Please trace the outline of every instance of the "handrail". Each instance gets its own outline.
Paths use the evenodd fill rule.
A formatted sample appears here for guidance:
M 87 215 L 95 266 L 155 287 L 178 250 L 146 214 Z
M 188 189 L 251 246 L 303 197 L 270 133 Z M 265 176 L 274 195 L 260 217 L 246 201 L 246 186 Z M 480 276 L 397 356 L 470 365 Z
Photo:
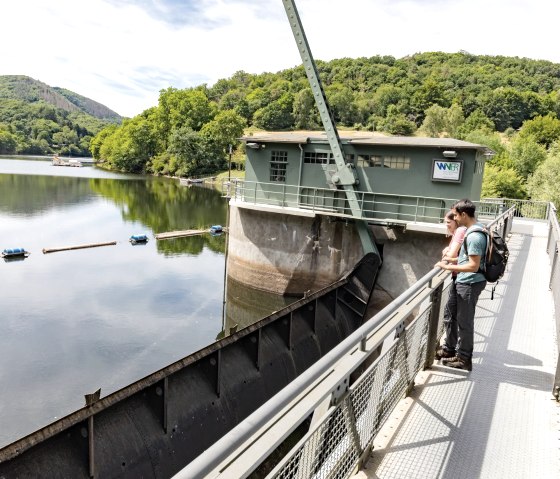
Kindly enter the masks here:
M 397 344 L 399 336 L 406 337 L 404 318 L 409 316 L 415 308 L 420 310 L 410 327 L 423 315 L 429 315 L 429 320 L 425 319 L 428 340 L 418 345 L 419 350 L 409 352 L 423 358 L 417 361 L 417 367 L 421 367 L 432 359 L 442 318 L 441 297 L 444 282 L 449 276 L 449 272 L 434 268 L 368 321 L 287 386 L 173 477 L 177 479 L 212 477 L 245 477 L 252 472 L 301 421 L 333 394 L 332 381 L 339 377 L 335 373 L 337 367 L 343 369 L 339 376 L 348 378 L 361 365 L 375 354 L 394 331 L 397 339 L 393 346 Z M 290 419 L 290 428 L 283 429 L 279 438 L 278 431 L 272 432 L 288 409 L 293 412 L 311 393 L 322 386 L 324 390 L 313 397 L 312 404 L 302 405 L 298 420 Z M 506 237 L 516 208 L 512 207 L 488 224 L 488 228 L 499 229 Z M 269 430 L 274 439 L 267 442 L 262 439 Z M 255 453 L 255 442 L 267 451 Z M 238 460 L 245 469 L 234 469 Z M 332 414 L 328 414 L 323 421 L 332 420 Z M 359 446 L 358 456 L 364 453 L 363 447 Z M 417 371 L 409 371 L 413 378 Z M 248 456 L 246 462 L 242 461 L 244 455 Z M 372 365 L 379 364 L 380 357 Z M 404 384 L 405 391 L 411 385 Z M 365 371 L 358 380 L 365 376 Z M 285 459 L 282 465 L 290 459 Z
M 559 339 L 560 331 L 560 263 L 559 259 L 560 251 L 560 227 L 558 222 L 557 211 L 554 203 L 549 203 L 548 214 L 549 231 L 547 245 L 547 250 L 551 265 L 551 270 L 549 282 L 549 287 L 552 292 L 554 307 L 554 311 L 556 323 L 556 335 Z M 554 381 L 552 389 L 552 393 L 556 400 L 560 402 L 560 339 L 558 342 L 558 358 Z
M 225 196 L 232 198 L 232 202 L 270 206 L 280 208 L 295 208 L 320 214 L 360 219 L 368 221 L 386 222 L 395 224 L 414 222 L 441 223 L 446 213 L 457 200 L 453 198 L 445 198 L 374 192 L 361 190 L 355 191 L 359 207 L 358 210 L 351 208 L 341 190 L 265 182 L 239 180 L 234 183 L 228 182 L 223 188 Z M 482 200 L 475 202 L 481 215 L 495 217 L 499 216 L 509 204 L 506 200 Z M 518 214 L 522 207 L 518 206 Z
M 353 333 L 340 343 L 316 363 L 305 371 L 287 386 L 202 454 L 173 477 L 177 479 L 200 478 L 207 476 L 213 469 L 246 441 L 280 410 L 284 408 L 306 390 L 312 383 L 320 378 L 342 358 L 362 343 L 363 338 L 380 328 L 383 322 L 391 318 L 400 307 L 406 304 L 417 295 L 419 291 L 429 285 L 437 276 L 442 274 L 441 269 L 433 269 Z

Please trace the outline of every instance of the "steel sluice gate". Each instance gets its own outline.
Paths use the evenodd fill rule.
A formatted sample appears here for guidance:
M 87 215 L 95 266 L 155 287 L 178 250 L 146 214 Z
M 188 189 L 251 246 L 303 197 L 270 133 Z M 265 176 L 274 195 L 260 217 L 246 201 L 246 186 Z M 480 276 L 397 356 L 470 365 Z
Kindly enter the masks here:
M 380 264 L 380 257 L 370 252 L 343 278 L 240 331 L 214 343 L 104 398 L 90 398 L 89 405 L 7 446 L 0 450 L 0 477 L 125 477 L 166 478 L 172 476 L 244 419 L 339 343 L 362 325 Z

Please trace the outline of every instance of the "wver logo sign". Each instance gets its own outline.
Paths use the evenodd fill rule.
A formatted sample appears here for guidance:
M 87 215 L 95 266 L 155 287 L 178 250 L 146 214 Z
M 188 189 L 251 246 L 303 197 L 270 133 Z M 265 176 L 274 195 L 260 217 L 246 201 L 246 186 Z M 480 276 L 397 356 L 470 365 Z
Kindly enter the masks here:
M 432 180 L 451 181 L 461 181 L 462 161 L 454 160 L 455 161 L 445 160 L 436 160 L 436 158 L 433 162 Z

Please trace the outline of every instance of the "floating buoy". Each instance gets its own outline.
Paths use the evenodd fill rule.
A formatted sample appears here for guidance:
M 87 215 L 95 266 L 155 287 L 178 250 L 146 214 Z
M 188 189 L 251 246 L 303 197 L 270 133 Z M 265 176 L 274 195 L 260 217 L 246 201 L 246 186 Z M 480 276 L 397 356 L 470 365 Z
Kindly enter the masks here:
M 11 248 L 9 249 L 4 249 L 1 254 L 3 258 L 18 257 L 27 257 L 31 253 L 27 252 L 24 248 Z
M 145 243 L 148 241 L 148 236 L 144 234 L 139 234 L 141 235 L 132 235 L 129 239 L 130 243 L 134 245 L 134 244 Z

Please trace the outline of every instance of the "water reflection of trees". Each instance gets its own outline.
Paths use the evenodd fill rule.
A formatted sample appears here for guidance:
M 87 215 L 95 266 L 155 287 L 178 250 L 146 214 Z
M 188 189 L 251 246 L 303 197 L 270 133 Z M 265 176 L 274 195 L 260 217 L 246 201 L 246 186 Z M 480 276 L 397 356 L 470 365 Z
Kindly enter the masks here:
M 217 253 L 224 253 L 225 249 L 225 234 L 213 237 L 208 233 L 202 235 L 169 239 L 158 241 L 157 246 L 158 251 L 163 253 L 167 256 L 177 255 L 186 253 L 195 255 L 201 253 L 205 247 Z
M 225 199 L 216 191 L 208 188 L 180 186 L 176 181 L 160 178 L 141 181 L 90 179 L 90 185 L 93 191 L 108 198 L 121 207 L 123 219 L 143 223 L 155 233 L 193 229 L 205 229 L 214 224 L 225 224 L 227 204 Z M 169 255 L 184 253 L 199 254 L 205 246 L 216 252 L 224 252 L 225 238 L 205 234 L 199 236 L 187 237 L 158 241 L 158 250 Z
M 148 178 L 140 177 L 132 180 L 34 175 L 2 174 L 0 178 L 0 212 L 29 217 L 40 215 L 50 210 L 88 202 L 99 196 L 109 199 L 120 208 L 123 220 L 142 223 L 154 233 L 193 229 L 206 229 L 215 224 L 225 225 L 226 220 L 227 202 L 218 191 L 209 188 L 180 186 L 177 181 L 166 178 Z M 214 237 L 209 234 L 199 236 L 179 238 L 171 240 L 158 241 L 158 251 L 170 256 L 183 253 L 198 254 L 206 247 L 213 251 L 223 253 L 225 249 L 225 235 Z
M 25 216 L 35 216 L 53 208 L 62 206 L 90 201 L 93 195 L 87 179 L 75 177 L 49 176 L 8 174 L 1 174 L 0 179 L 0 211 Z

